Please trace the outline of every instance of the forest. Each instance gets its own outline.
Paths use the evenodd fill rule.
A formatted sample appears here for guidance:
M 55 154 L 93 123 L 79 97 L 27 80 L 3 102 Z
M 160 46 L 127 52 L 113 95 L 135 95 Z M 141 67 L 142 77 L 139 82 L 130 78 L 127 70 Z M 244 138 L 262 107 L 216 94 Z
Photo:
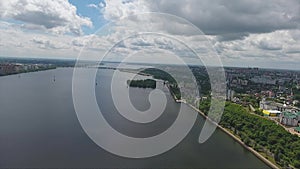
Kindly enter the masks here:
M 179 88 L 177 83 L 175 79 L 169 74 L 168 73 L 163 71 L 159 69 L 153 68 L 147 68 L 140 72 L 143 73 L 148 74 L 153 76 L 153 78 L 158 79 L 165 81 L 164 83 L 167 85 L 172 95 L 175 96 L 176 99 L 181 99 L 181 95 L 180 88 Z
M 300 168 L 300 138 L 296 135 L 294 135 L 285 130 L 283 127 L 270 120 L 266 118 L 260 117 L 259 115 L 251 114 L 248 110 L 241 106 L 236 104 L 227 102 L 225 108 L 223 115 L 219 124 L 225 128 L 229 129 L 233 133 L 241 139 L 246 145 L 251 147 L 258 152 L 262 154 L 271 161 L 275 163 L 283 168 Z M 210 101 L 206 100 L 201 102 L 199 106 L 200 110 L 207 114 L 210 106 Z

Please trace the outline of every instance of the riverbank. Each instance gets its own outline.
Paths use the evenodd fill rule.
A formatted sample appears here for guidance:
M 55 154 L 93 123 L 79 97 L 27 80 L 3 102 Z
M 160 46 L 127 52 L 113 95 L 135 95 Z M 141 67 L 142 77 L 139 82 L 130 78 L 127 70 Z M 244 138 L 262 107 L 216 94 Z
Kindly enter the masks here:
M 239 144 L 252 153 L 262 161 L 270 167 L 274 169 L 279 169 L 279 167 L 278 166 L 267 159 L 261 154 L 255 150 L 251 147 L 247 146 L 241 139 L 230 132 L 230 130 L 225 128 L 218 124 L 217 124 L 214 122 L 207 116 L 201 111 L 192 105 L 181 100 L 176 100 L 176 102 L 181 103 L 183 103 L 187 105 L 197 112 L 206 119 L 207 119 L 214 123 L 215 125 L 229 136 L 239 143 Z
M 179 103 L 183 103 L 187 105 L 197 112 L 206 119 L 213 123 L 214 124 L 220 129 L 237 142 L 246 149 L 253 154 L 259 159 L 271 168 L 275 169 L 279 169 L 279 167 L 271 161 L 266 158 L 261 154 L 255 150 L 251 147 L 247 146 L 239 137 L 230 132 L 230 130 L 223 127 L 212 120 L 201 111 L 199 109 L 188 103 L 184 100 L 179 100 L 172 91 L 171 89 L 170 91 L 170 86 L 166 85 L 167 88 L 169 89 L 170 93 L 175 101 L 175 102 Z
M 29 73 L 43 71 L 52 70 L 58 68 L 56 67 L 51 67 L 47 68 L 43 68 L 31 70 L 25 71 L 14 72 L 10 73 L 0 74 L 0 78 L 2 76 L 17 75 L 20 74 Z

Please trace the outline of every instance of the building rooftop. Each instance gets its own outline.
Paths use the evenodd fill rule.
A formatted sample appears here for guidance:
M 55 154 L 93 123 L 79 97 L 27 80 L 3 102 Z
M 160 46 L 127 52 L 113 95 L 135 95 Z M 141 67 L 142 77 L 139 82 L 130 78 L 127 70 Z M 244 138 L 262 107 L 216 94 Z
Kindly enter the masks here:
M 274 110 L 267 110 L 268 112 L 273 113 L 280 114 L 281 112 L 282 111 Z
M 275 110 L 263 110 L 264 115 L 269 116 L 271 114 L 281 114 L 281 111 Z
M 284 117 L 292 118 L 296 118 L 297 116 L 295 114 L 288 112 L 283 112 Z

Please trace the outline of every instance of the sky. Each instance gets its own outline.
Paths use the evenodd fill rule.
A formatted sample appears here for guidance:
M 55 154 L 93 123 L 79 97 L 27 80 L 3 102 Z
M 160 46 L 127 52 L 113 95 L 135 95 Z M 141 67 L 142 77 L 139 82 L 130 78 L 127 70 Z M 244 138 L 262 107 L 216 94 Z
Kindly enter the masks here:
M 107 60 L 122 59 L 132 55 L 138 60 L 145 60 L 150 64 L 149 58 L 158 62 L 169 62 L 169 54 L 179 55 L 192 63 L 193 59 L 187 46 L 198 54 L 208 55 L 212 50 L 217 54 L 205 59 L 212 64 L 217 61 L 217 55 L 221 60 L 222 64 L 226 66 L 273 68 L 292 69 L 300 69 L 300 0 L 294 0 L 185 0 L 50 0 L 12 0 L 8 1 L 0 0 L 0 56 L 11 57 L 58 58 L 81 58 L 95 60 L 110 51 L 106 58 Z

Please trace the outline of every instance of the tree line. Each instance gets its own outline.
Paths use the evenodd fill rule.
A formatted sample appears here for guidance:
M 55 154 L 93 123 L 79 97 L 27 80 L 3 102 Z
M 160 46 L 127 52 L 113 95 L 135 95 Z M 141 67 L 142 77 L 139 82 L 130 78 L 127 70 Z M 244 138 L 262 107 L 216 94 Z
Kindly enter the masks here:
M 251 114 L 248 110 L 241 106 L 233 103 L 226 103 L 224 112 L 220 122 L 220 125 L 230 130 L 243 141 L 246 145 L 251 147 L 257 151 L 263 154 L 271 161 L 276 162 L 280 166 L 284 168 L 300 168 L 300 138 L 296 135 L 294 135 L 285 130 L 283 127 L 268 119 L 260 117 L 256 115 Z M 210 101 L 206 100 L 201 102 L 199 106 L 200 110 L 207 114 L 210 106 Z
M 127 83 L 130 87 L 134 87 L 145 88 L 150 88 L 155 89 L 156 87 L 156 81 L 151 79 L 146 79 L 144 80 L 128 80 Z

